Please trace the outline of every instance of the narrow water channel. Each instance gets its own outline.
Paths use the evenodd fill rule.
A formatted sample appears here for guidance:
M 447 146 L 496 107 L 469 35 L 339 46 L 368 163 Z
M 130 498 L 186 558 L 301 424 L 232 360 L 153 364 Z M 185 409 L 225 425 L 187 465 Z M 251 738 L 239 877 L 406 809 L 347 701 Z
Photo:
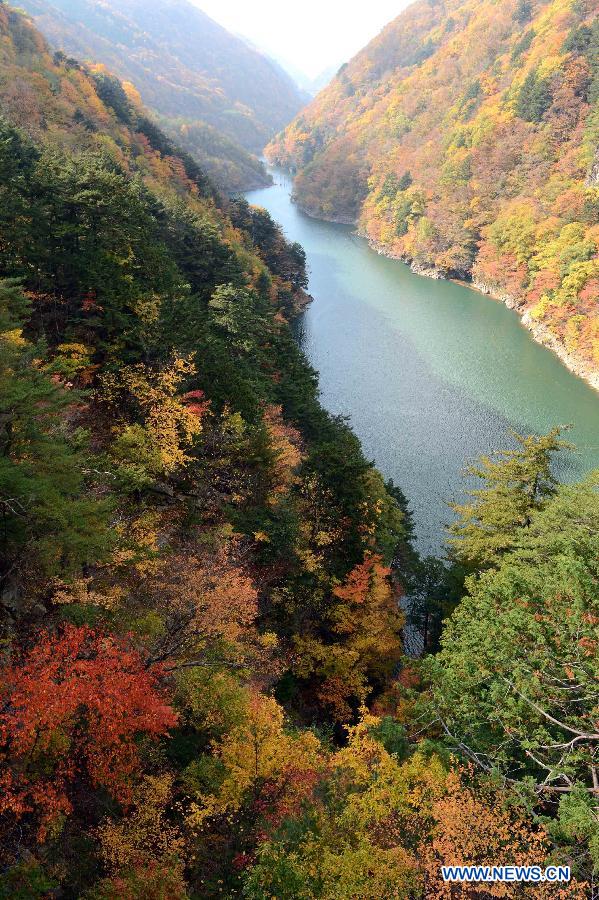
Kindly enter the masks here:
M 348 227 L 315 221 L 304 214 L 291 202 L 291 181 L 286 175 L 274 170 L 275 185 L 246 194 L 249 202 L 266 208 L 282 226 L 289 240 L 299 241 L 306 250 L 313 301 L 298 324 L 299 339 L 312 365 L 319 372 L 323 404 L 331 413 L 347 415 L 369 458 L 406 493 L 414 514 L 419 549 L 424 553 L 437 553 L 443 544 L 443 526 L 452 518 L 446 502 L 463 498 L 465 483 L 461 470 L 481 454 L 514 445 L 509 431 L 542 433 L 555 425 L 573 424 L 568 439 L 577 445 L 576 452 L 563 454 L 555 469 L 561 480 L 576 480 L 599 466 L 599 394 L 569 372 L 551 352 L 535 343 L 512 310 L 464 286 L 414 275 L 405 264 L 379 256 Z

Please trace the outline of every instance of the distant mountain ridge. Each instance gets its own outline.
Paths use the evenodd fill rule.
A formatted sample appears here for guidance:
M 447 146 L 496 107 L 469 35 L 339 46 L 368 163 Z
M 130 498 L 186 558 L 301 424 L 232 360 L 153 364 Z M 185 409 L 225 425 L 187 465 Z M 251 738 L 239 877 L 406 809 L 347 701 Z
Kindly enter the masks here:
M 571 369 L 599 388 L 599 4 L 596 0 L 417 0 L 350 61 L 266 151 L 271 160 L 296 171 L 295 196 L 302 208 L 316 217 L 354 223 L 381 252 L 404 259 L 424 274 L 472 279 L 477 286 L 514 307 L 537 339 L 551 347 Z
M 143 102 L 160 116 L 162 125 L 202 162 L 208 172 L 222 186 L 235 189 L 267 183 L 263 168 L 255 157 L 274 134 L 291 120 L 304 103 L 305 97 L 287 74 L 279 66 L 216 23 L 188 0 L 23 0 L 22 6 L 49 41 L 57 48 L 80 59 L 105 65 L 122 79 L 132 82 L 139 91 Z

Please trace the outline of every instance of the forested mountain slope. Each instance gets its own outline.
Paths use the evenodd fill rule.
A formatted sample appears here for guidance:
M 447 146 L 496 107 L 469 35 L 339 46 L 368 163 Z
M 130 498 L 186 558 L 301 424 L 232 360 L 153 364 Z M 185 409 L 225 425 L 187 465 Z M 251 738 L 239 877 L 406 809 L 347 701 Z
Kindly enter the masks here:
M 134 83 L 145 104 L 161 116 L 163 124 L 181 145 L 193 152 L 218 183 L 230 189 L 245 188 L 266 183 L 263 167 L 255 157 L 276 131 L 289 122 L 306 99 L 293 82 L 280 67 L 220 26 L 187 0 L 32 0 L 24 0 L 23 6 L 54 47 L 81 60 L 105 65 L 121 78 Z
M 416 270 L 471 279 L 480 287 L 516 307 L 536 336 L 556 349 L 569 366 L 599 386 L 599 9 L 596 0 L 507 0 L 497 3 L 470 0 L 418 1 L 408 8 L 346 66 L 330 84 L 266 151 L 274 162 L 297 169 L 295 192 L 301 206 L 315 216 L 355 223 L 382 252 L 411 261 Z
M 571 884 L 489 885 L 489 896 L 582 900 L 591 896 L 599 859 L 596 795 L 599 497 L 596 482 L 560 488 L 551 475 L 551 457 L 562 445 L 558 433 L 522 439 L 516 449 L 480 464 L 481 489 L 455 511 L 450 566 L 416 557 L 410 545 L 410 519 L 403 496 L 366 459 L 348 426 L 321 409 L 317 380 L 292 337 L 288 321 L 306 301 L 305 257 L 300 246 L 289 244 L 265 211 L 222 199 L 196 163 L 164 136 L 115 77 L 53 54 L 23 14 L 0 5 L 0 897 L 33 900 L 203 900 L 207 898 L 441 898 L 455 895 L 439 877 L 443 864 L 566 863 L 574 869 Z M 441 618 L 458 606 L 437 654 L 420 663 L 402 657 L 402 591 L 427 625 L 427 650 L 439 649 Z
M 96 897 L 187 897 L 182 875 L 185 865 L 197 896 L 206 896 L 205 879 L 240 876 L 231 859 L 244 848 L 225 822 L 251 808 L 256 795 L 231 762 L 233 796 L 210 808 L 222 779 L 219 745 L 227 735 L 243 755 L 255 724 L 275 744 L 265 774 L 319 745 L 313 732 L 284 732 L 283 711 L 271 694 L 276 684 L 296 725 L 320 722 L 339 729 L 365 700 L 383 692 L 401 653 L 401 617 L 388 564 L 409 536 L 402 498 L 363 457 L 359 443 L 344 423 L 328 416 L 319 404 L 317 381 L 292 338 L 287 319 L 305 302 L 305 258 L 300 246 L 288 244 L 266 212 L 222 200 L 195 162 L 160 132 L 114 77 L 52 53 L 24 15 L 1 3 L 0 12 L 0 624 L 0 822 L 1 896 L 45 897 L 60 884 L 62 896 L 77 897 L 105 877 Z M 200 823 L 214 813 L 214 828 Z

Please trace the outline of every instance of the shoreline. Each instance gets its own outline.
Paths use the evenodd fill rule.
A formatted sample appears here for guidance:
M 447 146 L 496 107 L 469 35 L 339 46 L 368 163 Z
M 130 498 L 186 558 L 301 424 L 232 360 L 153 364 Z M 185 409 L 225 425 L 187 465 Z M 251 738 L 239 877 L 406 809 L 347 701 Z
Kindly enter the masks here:
M 504 293 L 495 292 L 492 287 L 474 279 L 449 278 L 433 267 L 421 266 L 408 258 L 388 252 L 385 247 L 367 236 L 363 231 L 356 227 L 356 234 L 365 239 L 372 250 L 383 256 L 400 261 L 407 265 L 414 274 L 438 280 L 450 281 L 477 292 L 505 305 L 516 313 L 522 326 L 529 332 L 535 341 L 555 354 L 563 365 L 573 374 L 587 383 L 593 389 L 599 393 L 599 372 L 593 370 L 589 364 L 569 353 L 547 326 L 533 319 L 529 310 L 521 311 L 521 305 L 512 297 Z
M 317 215 L 306 208 L 291 193 L 291 199 L 300 211 L 312 219 L 333 224 L 355 227 L 355 234 L 366 240 L 370 248 L 379 255 L 400 261 L 407 265 L 414 274 L 433 279 L 450 281 L 477 292 L 505 305 L 516 313 L 522 326 L 528 331 L 537 343 L 554 353 L 565 367 L 573 374 L 587 383 L 591 388 L 599 393 L 599 372 L 592 369 L 589 364 L 568 352 L 546 325 L 533 320 L 529 310 L 520 311 L 520 305 L 513 297 L 494 291 L 492 287 L 474 279 L 449 278 L 433 267 L 422 266 L 399 254 L 390 252 L 385 246 L 372 239 L 360 229 L 356 222 L 348 217 L 335 218 L 321 214 Z M 293 180 L 293 173 L 287 172 Z

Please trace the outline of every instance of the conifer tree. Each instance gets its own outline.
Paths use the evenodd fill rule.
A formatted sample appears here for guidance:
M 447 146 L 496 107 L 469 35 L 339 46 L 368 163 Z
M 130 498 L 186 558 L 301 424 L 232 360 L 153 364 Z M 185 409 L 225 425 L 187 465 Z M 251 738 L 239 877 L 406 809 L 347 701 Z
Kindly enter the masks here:
M 479 570 L 496 566 L 503 555 L 515 546 L 518 530 L 529 526 L 533 512 L 542 508 L 549 497 L 554 494 L 557 482 L 551 471 L 552 455 L 569 445 L 560 438 L 562 428 L 554 428 L 547 434 L 539 437 L 514 434 L 519 446 L 515 449 L 500 452 L 497 459 L 482 456 L 480 464 L 467 468 L 466 473 L 484 481 L 484 486 L 467 492 L 471 500 L 463 504 L 449 504 L 459 518 L 449 527 L 451 556 L 468 570 Z
M 24 567 L 38 566 L 38 575 L 64 573 L 98 555 L 106 541 L 106 503 L 86 495 L 85 483 L 86 458 L 83 435 L 69 427 L 67 412 L 75 400 L 73 394 L 44 371 L 39 360 L 44 348 L 27 343 L 22 334 L 21 323 L 28 306 L 15 281 L 0 281 L 0 594 L 14 598 L 18 592 L 19 574 Z

